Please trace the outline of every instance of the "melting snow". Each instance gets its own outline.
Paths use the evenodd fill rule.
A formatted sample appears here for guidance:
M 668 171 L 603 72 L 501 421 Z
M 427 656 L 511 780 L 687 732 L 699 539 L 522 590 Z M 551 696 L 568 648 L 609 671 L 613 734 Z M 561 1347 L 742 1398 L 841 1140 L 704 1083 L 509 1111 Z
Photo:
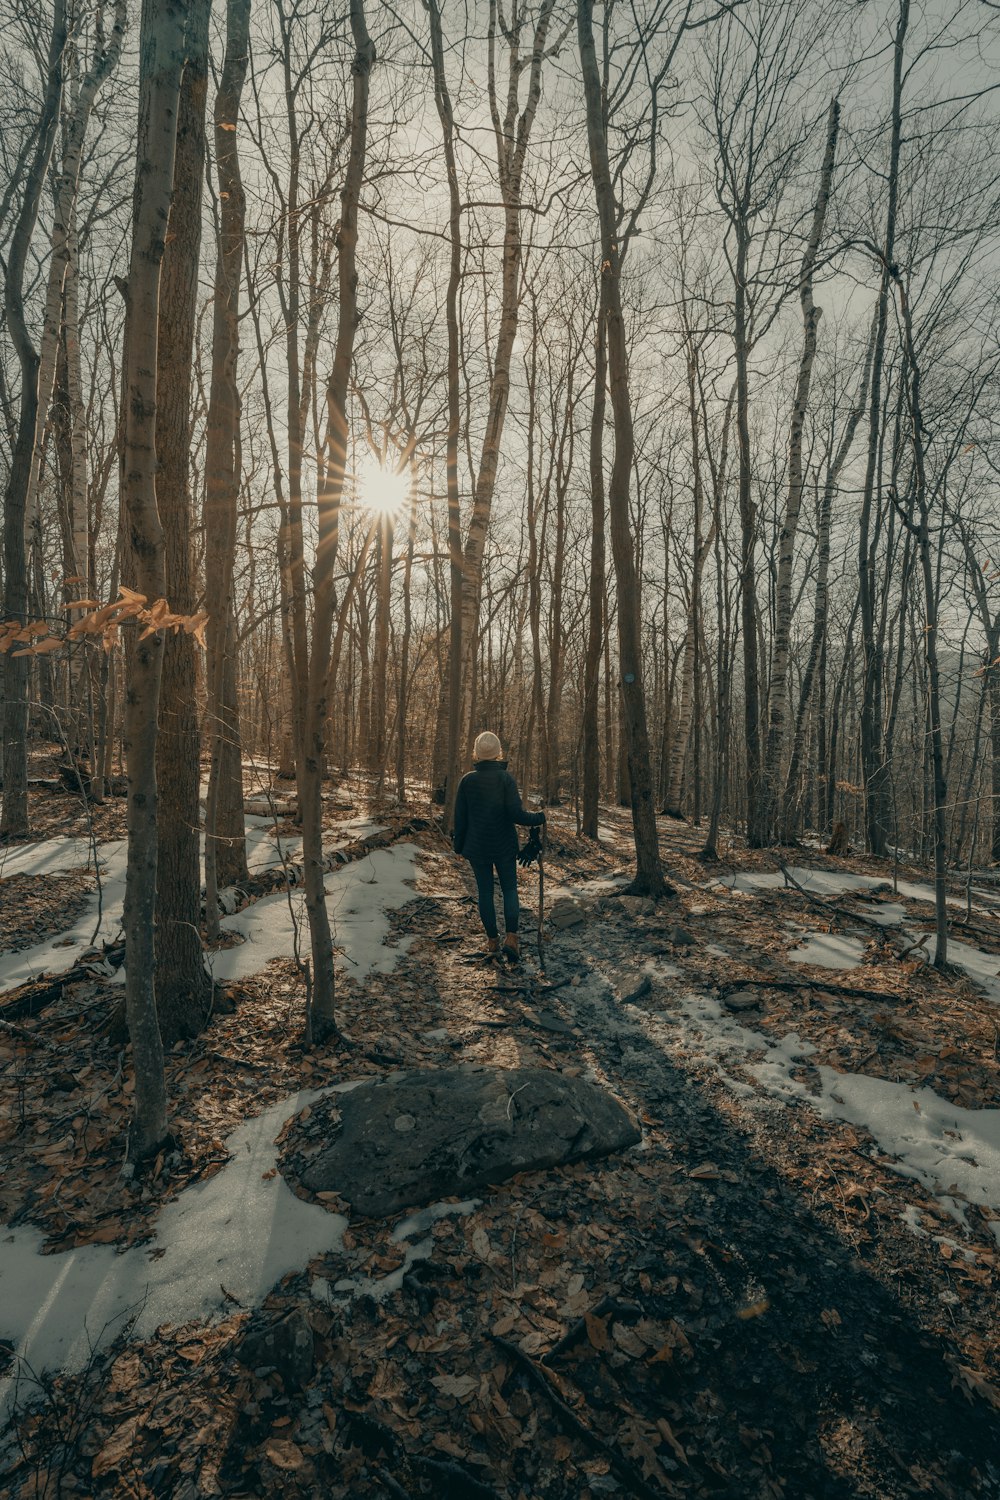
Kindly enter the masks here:
M 325 888 L 339 959 L 356 980 L 375 972 L 389 973 L 410 942 L 404 936 L 393 946 L 385 945 L 389 930 L 388 911 L 413 899 L 418 848 L 411 844 L 397 844 L 391 849 L 379 850 L 326 876 Z M 221 921 L 222 930 L 244 936 L 243 944 L 207 955 L 216 982 L 227 982 L 257 975 L 271 959 L 292 956 L 294 949 L 296 920 L 300 930 L 300 944 L 309 945 L 303 893 L 296 889 L 290 897 L 283 891 L 262 899 Z
M 723 1082 L 748 1103 L 757 1096 L 745 1083 L 730 1076 L 729 1068 L 737 1064 L 769 1095 L 782 1101 L 808 1104 L 822 1117 L 856 1125 L 870 1133 L 896 1172 L 920 1182 L 956 1221 L 965 1225 L 963 1201 L 1000 1213 L 1000 1109 L 969 1110 L 948 1102 L 927 1087 L 916 1088 L 865 1075 L 838 1072 L 827 1066 L 808 1066 L 809 1082 L 794 1076 L 816 1049 L 793 1033 L 777 1039 L 741 1025 L 711 998 L 690 996 L 679 1003 L 682 1039 L 715 1068 Z M 671 1020 L 636 1011 L 644 1027 L 670 1040 Z M 1000 1217 L 993 1218 L 993 1231 L 1000 1242 Z
M 95 889 L 81 914 L 70 928 L 45 940 L 34 947 L 0 957 L 0 994 L 45 974 L 60 974 L 71 968 L 92 943 L 114 942 L 120 934 L 125 887 L 126 840 L 103 843 L 100 848 L 102 892 L 100 899 Z M 78 868 L 85 862 L 70 851 L 87 848 L 75 840 L 52 840 L 32 847 L 40 852 L 43 868 L 22 866 L 21 873 L 40 874 L 58 874 L 58 858 L 52 846 L 61 842 L 66 850 L 66 869 Z M 102 912 L 98 927 L 98 905 Z M 27 849 L 18 852 L 27 857 Z
M 35 1373 L 60 1368 L 77 1371 L 87 1363 L 91 1346 L 117 1332 L 131 1315 L 137 1314 L 133 1336 L 148 1339 L 160 1324 L 214 1318 L 233 1311 L 221 1287 L 246 1307 L 257 1305 L 283 1275 L 303 1268 L 313 1256 L 339 1248 L 348 1220 L 295 1197 L 276 1168 L 275 1138 L 285 1121 L 329 1090 L 307 1090 L 278 1102 L 258 1117 L 241 1125 L 226 1141 L 232 1160 L 211 1179 L 189 1186 L 160 1212 L 153 1244 L 118 1252 L 111 1246 L 90 1246 L 49 1255 L 41 1254 L 43 1235 L 33 1227 L 14 1228 L 0 1238 L 0 1337 L 13 1341 L 19 1358 Z M 10 1400 L 15 1380 L 0 1381 L 0 1413 Z M 334 1093 L 356 1087 L 363 1079 L 333 1086 Z
M 92 860 L 92 848 L 88 840 L 59 837 L 32 843 L 0 848 L 0 879 L 5 880 L 15 875 L 46 876 L 57 876 L 88 867 Z
M 352 974 L 359 979 L 372 972 L 388 972 L 408 944 L 405 938 L 393 948 L 383 946 L 389 927 L 384 911 L 412 899 L 417 847 L 408 844 L 378 851 L 327 876 L 328 905 L 335 928 L 335 942 Z M 70 969 L 88 948 L 120 939 L 125 888 L 127 841 L 119 840 L 100 845 L 102 894 L 93 891 L 74 925 L 28 949 L 0 957 L 0 994 L 46 974 L 58 975 Z M 206 956 L 218 981 L 246 978 L 260 971 L 271 958 L 290 956 L 293 952 L 294 928 L 287 894 L 282 891 L 223 919 L 222 928 L 246 937 L 241 946 Z M 90 852 L 85 841 L 56 838 L 18 850 L 3 858 L 2 874 L 54 875 L 85 866 Z M 292 860 L 300 855 L 301 839 L 281 839 L 281 846 L 267 835 L 272 825 L 268 819 L 247 818 L 248 861 L 253 871 L 281 865 L 281 847 Z M 381 826 L 361 818 L 343 826 L 356 838 L 358 829 L 373 832 Z M 295 889 L 291 901 L 301 928 L 305 928 L 304 897 Z M 119 969 L 117 979 L 124 981 L 124 969 Z
M 790 961 L 802 964 L 847 971 L 857 966 L 862 960 L 865 945 L 860 939 L 833 934 L 816 933 L 808 935 L 807 941 L 786 955 Z

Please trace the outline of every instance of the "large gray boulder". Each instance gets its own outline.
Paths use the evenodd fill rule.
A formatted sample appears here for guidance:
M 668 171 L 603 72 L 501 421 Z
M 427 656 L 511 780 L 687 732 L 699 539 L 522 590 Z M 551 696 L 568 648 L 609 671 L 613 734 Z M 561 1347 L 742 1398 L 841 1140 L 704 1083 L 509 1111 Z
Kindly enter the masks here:
M 355 1217 L 383 1217 L 451 1195 L 465 1196 L 520 1173 L 603 1156 L 636 1144 L 641 1136 L 635 1122 L 614 1097 L 593 1083 L 551 1070 L 526 1068 L 509 1070 L 469 1066 L 407 1073 L 336 1096 L 331 1105 L 342 1114 L 335 1140 L 306 1167 L 301 1179 L 307 1190 L 335 1192 L 349 1203 Z

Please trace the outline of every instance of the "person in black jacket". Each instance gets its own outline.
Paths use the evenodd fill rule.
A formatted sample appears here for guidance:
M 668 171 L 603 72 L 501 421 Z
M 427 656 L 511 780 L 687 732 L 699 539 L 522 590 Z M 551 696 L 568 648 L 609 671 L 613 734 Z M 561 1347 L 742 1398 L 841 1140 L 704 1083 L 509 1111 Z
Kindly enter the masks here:
M 473 750 L 474 769 L 459 784 L 455 809 L 454 850 L 468 859 L 477 882 L 480 915 L 488 940 L 488 954 L 497 953 L 499 942 L 494 897 L 494 868 L 499 881 L 503 897 L 505 926 L 503 956 L 511 963 L 519 960 L 517 873 L 518 842 L 514 825 L 532 827 L 545 824 L 545 814 L 528 812 L 523 806 L 514 777 L 508 772 L 498 737 L 489 731 L 478 735 Z

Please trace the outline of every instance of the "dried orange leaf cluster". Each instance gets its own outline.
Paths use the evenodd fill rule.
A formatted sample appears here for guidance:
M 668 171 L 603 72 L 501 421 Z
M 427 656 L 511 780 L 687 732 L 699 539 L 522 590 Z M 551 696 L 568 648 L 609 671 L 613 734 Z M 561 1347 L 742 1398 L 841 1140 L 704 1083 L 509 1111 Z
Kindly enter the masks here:
M 97 600 L 85 599 L 71 602 L 66 609 L 87 611 L 62 636 L 51 633 L 48 625 L 43 619 L 23 625 L 16 621 L 0 622 L 0 653 L 10 651 L 13 656 L 48 654 L 78 640 L 100 638 L 105 651 L 110 651 L 119 643 L 121 624 L 134 619 L 141 627 L 140 640 L 167 628 L 193 635 L 201 646 L 205 646 L 204 631 L 210 615 L 203 611 L 189 615 L 175 614 L 164 598 L 159 599 L 149 606 L 145 595 L 122 585 L 115 601 L 102 605 Z

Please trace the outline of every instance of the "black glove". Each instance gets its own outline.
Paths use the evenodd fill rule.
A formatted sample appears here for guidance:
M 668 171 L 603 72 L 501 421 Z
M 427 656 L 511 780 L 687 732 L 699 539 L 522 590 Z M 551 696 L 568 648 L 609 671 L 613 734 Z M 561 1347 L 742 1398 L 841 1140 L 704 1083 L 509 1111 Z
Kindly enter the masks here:
M 532 827 L 527 842 L 518 852 L 517 861 L 522 868 L 527 868 L 541 856 L 542 848 L 539 827 Z

